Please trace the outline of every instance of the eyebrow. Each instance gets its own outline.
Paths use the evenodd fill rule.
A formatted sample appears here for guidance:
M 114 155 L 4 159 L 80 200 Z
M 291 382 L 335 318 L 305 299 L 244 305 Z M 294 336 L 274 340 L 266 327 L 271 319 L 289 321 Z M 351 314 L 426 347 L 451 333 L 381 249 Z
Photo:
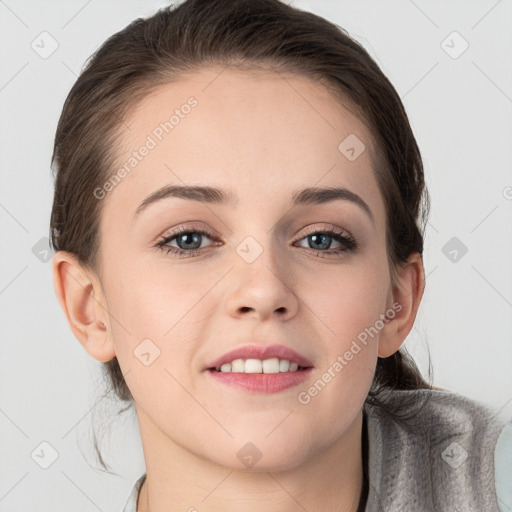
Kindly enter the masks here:
M 150 205 L 164 199 L 173 197 L 203 202 L 210 204 L 231 204 L 234 208 L 238 204 L 238 200 L 234 192 L 230 189 L 226 191 L 215 187 L 207 186 L 191 186 L 169 185 L 161 188 L 146 197 L 137 209 L 134 216 L 137 216 Z M 357 194 L 345 188 L 331 187 L 310 187 L 293 193 L 291 203 L 292 207 L 304 205 L 317 205 L 331 202 L 337 200 L 344 200 L 349 201 L 357 205 L 365 211 L 372 221 L 374 221 L 374 216 L 368 204 Z

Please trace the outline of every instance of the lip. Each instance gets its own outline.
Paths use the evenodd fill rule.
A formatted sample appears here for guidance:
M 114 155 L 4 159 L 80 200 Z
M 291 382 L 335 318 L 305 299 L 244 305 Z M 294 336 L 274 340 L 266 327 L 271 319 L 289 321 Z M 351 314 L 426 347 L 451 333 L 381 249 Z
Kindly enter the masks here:
M 274 358 L 285 359 L 295 363 L 304 368 L 313 367 L 312 362 L 302 355 L 290 348 L 280 344 L 275 344 L 266 346 L 258 345 L 247 345 L 238 348 L 226 353 L 220 357 L 206 365 L 203 369 L 203 371 L 217 368 L 226 363 L 230 363 L 236 359 L 257 359 L 262 360 Z
M 219 372 L 210 369 L 205 373 L 215 382 L 251 393 L 256 394 L 268 394 L 281 392 L 287 389 L 304 383 L 311 376 L 314 369 L 310 366 L 309 368 L 293 372 L 286 372 L 274 374 L 268 374 L 260 373 L 256 374 L 236 373 L 227 373 Z

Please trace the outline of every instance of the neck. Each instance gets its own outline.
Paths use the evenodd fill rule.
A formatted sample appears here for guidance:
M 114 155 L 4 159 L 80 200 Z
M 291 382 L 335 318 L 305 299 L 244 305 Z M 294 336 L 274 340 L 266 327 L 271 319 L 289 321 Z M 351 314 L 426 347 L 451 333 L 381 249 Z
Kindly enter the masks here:
M 304 460 L 303 464 L 284 471 L 242 471 L 219 465 L 186 450 L 174 443 L 144 416 L 143 412 L 137 410 L 146 466 L 146 477 L 139 494 L 137 512 L 173 512 L 182 511 L 195 512 L 207 508 L 211 512 L 224 511 L 228 508 L 236 508 L 237 512 L 254 512 L 264 510 L 275 512 L 295 512 L 302 509 L 311 512 L 357 512 L 363 485 L 362 430 L 362 414 L 359 414 L 342 436 L 325 449 Z

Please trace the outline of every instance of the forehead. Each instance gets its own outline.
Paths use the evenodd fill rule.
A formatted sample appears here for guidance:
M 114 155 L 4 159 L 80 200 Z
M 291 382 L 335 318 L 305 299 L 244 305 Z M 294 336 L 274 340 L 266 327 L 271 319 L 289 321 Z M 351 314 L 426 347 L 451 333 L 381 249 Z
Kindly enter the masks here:
M 119 144 L 117 148 L 117 168 L 126 167 L 126 176 L 109 195 L 109 201 L 116 202 L 121 196 L 136 208 L 142 198 L 159 186 L 170 184 L 205 184 L 221 187 L 238 188 L 242 195 L 259 195 L 270 201 L 272 193 L 314 186 L 345 186 L 366 196 L 367 202 L 374 203 L 377 210 L 382 206 L 373 169 L 375 150 L 371 134 L 363 122 L 322 84 L 302 75 L 277 73 L 265 70 L 238 71 L 230 68 L 212 67 L 181 76 L 179 81 L 157 86 L 133 108 L 120 128 Z M 132 161 L 132 168 L 126 165 L 143 146 L 150 147 L 142 158 Z M 353 158 L 354 152 L 347 153 L 353 147 L 358 154 Z
M 221 142 L 215 138 L 220 136 L 228 145 L 249 135 L 254 143 L 273 137 L 287 124 L 288 131 L 282 131 L 279 141 L 286 138 L 292 143 L 292 138 L 307 138 L 313 144 L 322 139 L 329 144 L 348 134 L 357 134 L 364 142 L 370 155 L 374 154 L 373 137 L 348 100 L 342 101 L 331 92 L 332 84 L 328 88 L 318 81 L 303 75 L 278 72 L 262 69 L 244 71 L 235 69 L 212 66 L 182 75 L 177 81 L 156 86 L 130 110 L 123 139 L 135 145 L 138 132 L 152 133 L 156 130 L 156 138 L 164 138 L 163 144 L 170 144 L 185 130 L 187 137 L 191 134 L 186 125 L 194 126 L 194 142 L 198 144 L 199 140 Z M 172 125 L 168 131 L 162 125 L 170 121 Z M 159 126 L 163 128 L 164 133 L 158 133 Z M 187 104 L 194 102 L 191 109 Z M 218 128 L 213 130 L 212 123 Z M 132 125 L 136 131 L 131 131 Z M 330 132 L 331 137 L 325 137 Z M 166 137 L 172 133 L 173 137 Z

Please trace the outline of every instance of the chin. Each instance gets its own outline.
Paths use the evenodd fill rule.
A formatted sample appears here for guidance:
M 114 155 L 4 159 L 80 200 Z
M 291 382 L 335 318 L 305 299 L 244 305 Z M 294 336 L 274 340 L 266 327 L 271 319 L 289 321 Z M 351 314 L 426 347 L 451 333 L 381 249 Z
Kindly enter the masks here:
M 261 472 L 278 472 L 292 470 L 307 461 L 310 450 L 310 446 L 306 447 L 302 442 L 300 447 L 294 442 L 283 445 L 282 440 L 276 436 L 276 438 L 271 440 L 273 434 L 263 441 L 250 441 L 250 436 L 244 436 L 244 441 L 239 441 L 235 440 L 228 443 L 229 446 L 225 447 L 224 454 L 216 452 L 215 457 L 210 458 L 211 461 L 217 464 L 236 471 L 252 472 L 256 473 Z M 225 453 L 234 453 L 234 457 L 224 457 Z

